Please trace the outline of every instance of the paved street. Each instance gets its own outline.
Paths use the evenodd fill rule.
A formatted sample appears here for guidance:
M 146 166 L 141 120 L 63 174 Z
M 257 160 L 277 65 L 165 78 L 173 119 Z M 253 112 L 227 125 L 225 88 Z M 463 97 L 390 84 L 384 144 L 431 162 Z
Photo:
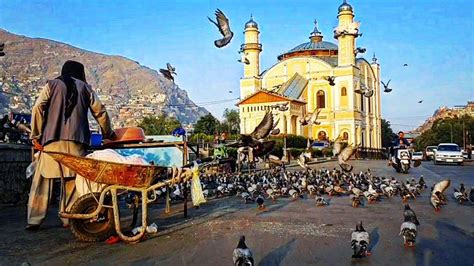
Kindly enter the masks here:
M 174 215 L 164 217 L 162 205 L 153 207 L 149 221 L 159 225 L 159 233 L 138 244 L 130 245 L 122 243 L 111 245 L 100 243 L 83 243 L 76 241 L 68 229 L 63 229 L 55 215 L 56 209 L 52 207 L 47 221 L 40 232 L 30 233 L 23 230 L 26 212 L 25 207 L 2 207 L 1 221 L 0 264 L 6 265 L 23 263 L 56 265 L 75 264 L 107 264 L 206 265 L 232 265 L 232 249 L 237 245 L 239 235 L 246 235 L 248 245 L 253 251 L 257 265 L 344 265 L 353 264 L 376 265 L 474 265 L 474 205 L 461 206 L 452 200 L 452 186 L 447 194 L 451 202 L 439 213 L 435 213 L 429 202 L 429 189 L 420 197 L 410 204 L 420 220 L 419 232 L 416 249 L 405 249 L 398 233 L 403 217 L 403 206 L 399 197 L 389 199 L 357 209 L 351 208 L 349 196 L 331 198 L 329 207 L 316 208 L 312 198 L 291 202 L 286 199 L 280 199 L 275 203 L 268 202 L 267 210 L 258 212 L 253 204 L 245 205 L 235 197 L 210 201 L 199 209 L 190 209 L 190 219 L 182 220 L 181 205 L 172 206 Z M 469 163 L 464 166 L 436 165 L 425 161 L 422 166 L 411 170 L 408 175 L 398 174 L 383 161 L 352 161 L 356 171 L 371 169 L 376 175 L 393 176 L 400 180 L 424 175 L 429 187 L 436 181 L 450 177 L 456 187 L 462 182 L 469 188 L 474 186 L 474 163 Z M 363 220 L 365 229 L 370 233 L 372 256 L 359 261 L 351 259 L 350 234 L 358 220 Z M 312 165 L 312 167 L 335 167 L 335 162 Z

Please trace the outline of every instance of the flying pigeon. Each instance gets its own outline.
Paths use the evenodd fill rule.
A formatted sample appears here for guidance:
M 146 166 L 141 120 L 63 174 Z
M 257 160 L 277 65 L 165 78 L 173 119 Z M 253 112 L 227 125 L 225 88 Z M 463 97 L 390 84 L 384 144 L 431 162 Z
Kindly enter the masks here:
M 419 102 L 418 100 L 418 103 L 422 103 L 423 101 L 424 100 L 420 100 Z
M 356 225 L 356 229 L 353 233 L 352 231 L 351 240 L 351 248 L 352 248 L 354 252 L 352 256 L 352 258 L 362 258 L 367 256 L 371 254 L 368 252 L 369 236 L 368 231 L 367 233 L 363 227 L 362 222 L 362 220 L 360 223 Z
M 406 63 L 402 65 L 405 67 L 407 67 L 409 65 Z
M 227 45 L 231 40 L 233 36 L 233 32 L 230 29 L 229 21 L 222 11 L 218 9 L 217 9 L 215 13 L 217 23 L 210 18 L 208 17 L 209 21 L 211 21 L 219 30 L 223 37 L 224 38 L 215 41 L 214 43 L 217 48 L 221 48 Z
M 247 65 L 251 64 L 250 63 L 249 59 L 245 57 L 242 61 L 242 59 L 238 59 L 238 62 L 243 63 Z
M 163 76 L 169 80 L 173 81 L 174 83 L 174 79 L 173 75 L 177 75 L 177 74 L 174 67 L 172 67 L 170 63 L 167 63 L 167 69 L 159 69 L 159 70 L 163 75 Z
M 447 203 L 447 199 L 444 193 L 451 183 L 449 179 L 448 179 L 441 181 L 434 185 L 431 196 L 430 201 L 431 204 L 434 208 L 436 212 L 440 211 L 441 204 L 442 205 L 446 205 Z
M 328 76 L 324 78 L 328 81 L 328 82 L 330 86 L 335 86 L 335 77 L 333 76 Z
M 374 92 L 374 91 L 372 88 L 371 90 L 367 90 L 364 94 L 365 97 L 369 98 L 373 96 Z
M 315 108 L 312 114 L 310 115 L 306 115 L 305 117 L 301 118 L 300 117 L 300 122 L 302 126 L 311 125 L 319 125 L 322 123 L 318 121 L 317 120 L 322 109 Z
M 253 256 L 251 251 L 247 246 L 245 242 L 245 237 L 246 236 L 242 235 L 239 240 L 239 242 L 236 248 L 234 249 L 233 254 L 233 259 L 234 265 L 239 266 L 248 265 L 252 266 L 254 265 L 254 261 Z
M 381 82 L 384 88 L 384 92 L 388 93 L 392 91 L 392 89 L 388 87 L 391 80 L 391 79 L 385 84 L 382 80 Z
M 361 47 L 357 47 L 354 51 L 354 54 L 357 55 L 359 53 L 364 53 L 366 52 L 366 48 Z

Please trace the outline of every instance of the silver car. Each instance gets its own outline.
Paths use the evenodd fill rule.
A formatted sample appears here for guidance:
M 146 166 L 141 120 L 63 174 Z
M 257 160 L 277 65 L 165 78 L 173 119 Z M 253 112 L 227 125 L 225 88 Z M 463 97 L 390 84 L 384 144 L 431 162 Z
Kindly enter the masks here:
M 459 165 L 463 165 L 464 160 L 463 155 L 460 148 L 457 144 L 453 143 L 440 143 L 434 153 L 434 164 L 445 163 L 455 163 Z

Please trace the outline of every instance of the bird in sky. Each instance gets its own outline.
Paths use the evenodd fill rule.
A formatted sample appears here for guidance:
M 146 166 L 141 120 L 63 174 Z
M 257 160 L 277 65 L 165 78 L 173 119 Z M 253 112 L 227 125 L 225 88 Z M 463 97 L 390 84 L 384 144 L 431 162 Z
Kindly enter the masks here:
M 220 33 L 222 34 L 223 38 L 215 41 L 214 43 L 217 48 L 221 48 L 227 45 L 231 40 L 233 36 L 233 32 L 231 31 L 229 21 L 222 11 L 218 8 L 215 13 L 216 18 L 217 22 L 213 21 L 212 19 L 208 17 L 209 21 L 211 21 L 218 28 Z
M 174 78 L 173 75 L 177 75 L 177 73 L 175 71 L 175 67 L 171 66 L 171 64 L 169 63 L 167 63 L 167 69 L 159 69 L 160 73 L 162 73 L 165 78 L 174 82 Z
M 402 65 L 405 67 L 407 67 L 409 65 L 406 63 Z
M 384 88 L 384 92 L 388 93 L 392 91 L 392 90 L 393 89 L 389 88 L 389 84 L 391 80 L 391 79 L 385 84 L 382 80 L 381 82 Z
M 245 57 L 244 59 L 238 59 L 238 62 L 243 63 L 249 65 L 250 63 L 249 59 Z
M 418 103 L 422 103 L 423 101 L 424 100 L 420 100 L 419 102 L 418 100 Z

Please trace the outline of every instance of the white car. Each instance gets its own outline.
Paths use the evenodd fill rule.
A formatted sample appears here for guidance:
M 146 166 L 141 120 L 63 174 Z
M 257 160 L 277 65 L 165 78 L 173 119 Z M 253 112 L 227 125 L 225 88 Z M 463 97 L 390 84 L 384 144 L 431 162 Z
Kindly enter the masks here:
M 423 160 L 423 152 L 419 151 L 417 152 L 413 152 L 412 155 L 412 160 Z
M 441 145 L 440 143 L 435 151 L 434 149 L 434 164 L 443 163 L 456 163 L 459 165 L 463 165 L 464 160 L 463 155 L 460 148 L 457 144 L 453 143 L 441 143 Z

